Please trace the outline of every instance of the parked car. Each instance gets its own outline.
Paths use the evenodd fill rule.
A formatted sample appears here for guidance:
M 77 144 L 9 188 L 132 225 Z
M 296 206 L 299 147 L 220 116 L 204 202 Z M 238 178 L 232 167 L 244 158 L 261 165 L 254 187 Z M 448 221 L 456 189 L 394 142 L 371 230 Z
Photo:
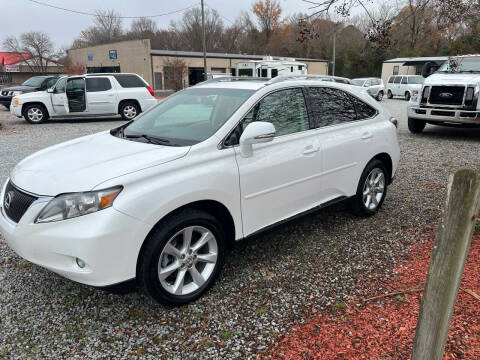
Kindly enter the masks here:
M 52 75 L 48 76 L 35 76 L 30 78 L 25 81 L 20 85 L 16 86 L 7 87 L 0 90 L 0 103 L 8 109 L 9 109 L 13 97 L 21 94 L 34 92 L 37 91 L 42 91 L 47 89 L 55 84 L 59 77 L 59 75 Z
M 383 80 L 379 78 L 358 78 L 352 79 L 353 85 L 359 86 L 364 88 L 368 93 L 370 95 L 377 100 L 380 101 L 383 99 L 385 89 L 384 87 Z
M 412 98 L 408 105 L 408 126 L 411 133 L 422 133 L 427 123 L 437 125 L 452 125 L 465 127 L 480 126 L 480 103 L 479 99 L 480 77 L 480 55 L 452 57 L 439 68 L 437 72 L 429 76 L 427 67 L 425 76 L 427 76 L 422 88 L 417 95 Z
M 113 74 L 92 74 L 69 76 L 64 76 L 59 79 L 56 84 L 45 91 L 18 95 L 13 98 L 10 110 L 13 115 L 20 117 L 33 124 L 38 124 L 44 122 L 50 118 L 65 117 L 77 118 L 84 117 L 121 115 L 124 120 L 131 120 L 157 103 L 152 88 L 138 74 L 115 73 Z
M 405 98 L 408 102 L 412 96 L 418 94 L 418 92 L 421 88 L 424 81 L 423 76 L 415 75 L 399 75 L 397 76 L 392 76 L 390 77 L 386 86 L 387 97 L 390 99 L 396 96 L 400 96 Z
M 135 282 L 157 301 L 166 304 L 180 305 L 196 299 L 214 283 L 224 262 L 227 245 L 260 232 L 294 217 L 342 200 L 349 200 L 354 213 L 364 217 L 374 215 L 381 207 L 396 171 L 400 156 L 395 123 L 390 114 L 365 92 L 344 84 L 313 80 L 261 80 L 233 78 L 229 81 L 209 82 L 188 88 L 169 97 L 133 121 L 114 129 L 87 136 L 50 147 L 27 157 L 14 168 L 1 193 L 0 230 L 10 247 L 23 258 L 75 281 L 98 287 Z

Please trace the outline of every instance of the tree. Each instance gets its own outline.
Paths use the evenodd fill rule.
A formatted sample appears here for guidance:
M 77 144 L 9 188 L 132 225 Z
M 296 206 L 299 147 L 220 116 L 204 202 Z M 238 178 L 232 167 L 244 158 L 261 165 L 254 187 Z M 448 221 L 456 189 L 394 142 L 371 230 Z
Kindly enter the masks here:
M 55 50 L 54 45 L 47 34 L 43 32 L 32 31 L 21 34 L 20 39 L 13 36 L 5 38 L 2 44 L 7 51 L 18 53 L 29 68 L 31 72 L 35 72 L 46 73 L 48 65 L 56 60 L 58 56 Z
M 187 67 L 186 63 L 182 60 L 178 58 L 167 58 L 164 62 L 164 70 L 165 84 L 165 88 L 171 89 L 175 91 L 178 91 L 184 88 L 184 84 L 183 80 L 186 75 L 187 71 Z
M 157 26 L 155 21 L 149 18 L 142 17 L 133 21 L 132 21 L 130 29 L 130 34 L 137 38 L 143 38 L 150 37 L 158 31 Z
M 280 23 L 280 18 L 282 11 L 281 7 L 277 0 L 259 0 L 252 5 L 252 11 L 257 18 L 258 23 L 260 24 L 261 30 L 265 33 L 266 39 L 266 43 L 268 44 L 273 33 L 278 27 Z
M 94 25 L 80 32 L 80 34 L 78 38 L 74 40 L 72 47 L 74 48 L 78 48 L 103 44 L 109 43 L 121 40 L 123 34 L 122 21 L 119 14 L 114 11 L 116 10 L 95 10 Z
M 73 63 L 71 59 L 68 56 L 63 62 L 64 69 L 63 73 L 65 74 L 74 75 L 84 74 L 86 69 L 84 65 L 77 63 Z

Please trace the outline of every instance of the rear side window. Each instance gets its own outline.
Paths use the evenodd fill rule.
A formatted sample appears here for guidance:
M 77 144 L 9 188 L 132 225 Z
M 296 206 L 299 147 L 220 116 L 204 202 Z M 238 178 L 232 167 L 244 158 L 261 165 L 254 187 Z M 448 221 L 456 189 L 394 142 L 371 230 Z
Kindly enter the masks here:
M 343 123 L 357 120 L 357 116 L 354 105 L 349 96 L 344 92 L 338 89 L 323 87 L 314 87 L 309 88 L 311 111 L 317 127 L 322 127 L 341 124 Z
M 408 80 L 408 78 L 407 77 L 403 77 L 401 83 L 403 84 L 407 84 Z
M 395 76 L 394 78 L 393 76 L 389 78 L 388 83 L 393 83 L 395 78 Z
M 357 116 L 357 120 L 369 119 L 375 116 L 377 112 L 374 108 L 364 102 L 356 97 L 352 95 L 348 94 L 355 108 Z
M 93 77 L 91 78 L 87 78 L 86 81 L 86 88 L 87 92 L 98 92 L 110 90 L 112 87 L 109 79 L 107 78 L 101 78 Z
M 401 82 L 402 78 L 403 77 L 398 76 L 400 77 L 396 77 L 394 81 L 395 84 L 397 84 Z
M 145 87 L 146 85 L 138 76 L 134 75 L 123 74 L 119 74 L 117 75 L 113 75 L 120 85 L 124 88 L 126 88 Z

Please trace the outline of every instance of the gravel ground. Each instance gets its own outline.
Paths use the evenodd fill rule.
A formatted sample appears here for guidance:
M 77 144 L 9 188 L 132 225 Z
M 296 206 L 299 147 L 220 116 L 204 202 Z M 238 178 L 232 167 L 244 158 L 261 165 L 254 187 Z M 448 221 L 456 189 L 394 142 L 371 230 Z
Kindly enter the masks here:
M 193 304 L 179 308 L 169 309 L 157 305 L 141 294 L 114 295 L 72 282 L 21 259 L 11 251 L 0 236 L 0 357 L 8 359 L 36 358 L 129 359 L 134 357 L 154 359 L 252 358 L 265 352 L 274 345 L 275 339 L 313 312 L 327 311 L 347 297 L 361 292 L 363 284 L 373 278 L 392 277 L 393 269 L 423 232 L 433 230 L 443 204 L 448 174 L 465 167 L 480 169 L 480 130 L 464 130 L 427 126 L 424 134 L 415 136 L 408 133 L 405 122 L 406 102 L 401 100 L 386 100 L 382 103 L 400 120 L 399 139 L 402 152 L 401 164 L 382 209 L 374 218 L 362 219 L 352 217 L 343 203 L 315 213 L 239 244 L 228 254 L 225 268 L 219 280 L 210 292 Z M 32 126 L 0 109 L 0 182 L 4 182 L 13 166 L 28 154 L 55 143 L 120 125 L 120 120 L 111 119 L 100 121 L 60 121 Z

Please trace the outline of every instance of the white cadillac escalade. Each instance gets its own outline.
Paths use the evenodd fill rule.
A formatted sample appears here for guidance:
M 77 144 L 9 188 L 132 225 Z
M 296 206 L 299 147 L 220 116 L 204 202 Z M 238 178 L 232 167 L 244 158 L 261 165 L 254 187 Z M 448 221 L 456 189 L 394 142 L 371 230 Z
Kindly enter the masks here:
M 423 131 L 427 123 L 436 125 L 451 126 L 480 126 L 480 104 L 479 100 L 480 82 L 480 55 L 470 55 L 464 56 L 452 57 L 441 66 L 437 72 L 426 78 L 421 90 L 411 98 L 408 107 L 408 128 L 413 133 L 419 133 Z

